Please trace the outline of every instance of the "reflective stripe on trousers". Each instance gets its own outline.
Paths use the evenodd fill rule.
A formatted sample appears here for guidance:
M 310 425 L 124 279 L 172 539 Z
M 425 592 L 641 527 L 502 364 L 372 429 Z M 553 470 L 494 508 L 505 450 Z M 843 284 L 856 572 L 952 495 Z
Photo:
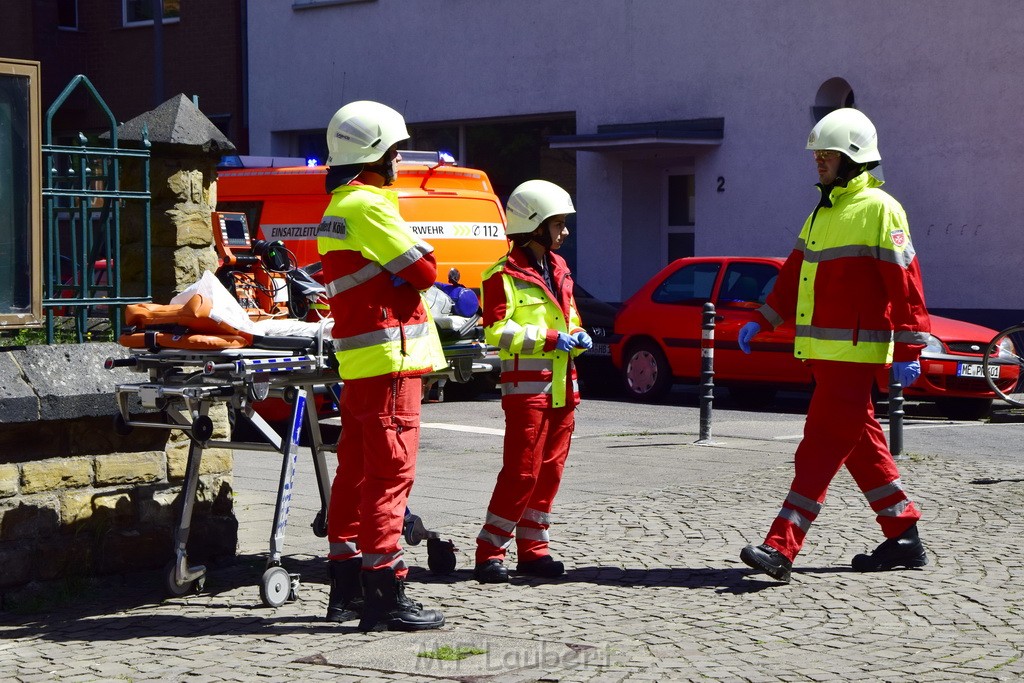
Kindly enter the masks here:
M 514 524 L 518 561 L 531 561 L 548 554 L 548 527 L 550 523 L 550 511 L 560 483 L 574 425 L 573 407 L 545 408 L 517 405 L 505 407 L 506 424 L 502 467 L 489 503 L 486 521 L 477 539 L 476 562 L 481 563 L 491 559 L 504 559 L 505 552 L 511 543 Z
M 830 483 L 840 468 L 845 465 L 861 490 L 875 499 L 870 501 L 884 536 L 892 539 L 902 533 L 920 518 L 920 513 L 906 495 L 899 482 L 899 472 L 888 449 L 884 433 L 874 417 L 871 390 L 879 365 L 815 360 L 808 362 L 816 384 L 809 407 L 804 435 L 794 457 L 794 476 L 790 492 L 766 537 L 765 543 L 779 550 L 791 560 L 799 553 L 808 529 L 820 510 Z
M 338 467 L 333 481 L 328 516 L 328 539 L 331 545 L 330 559 L 348 559 L 344 554 L 335 555 L 335 549 L 349 551 L 354 547 L 362 551 L 364 569 L 394 568 L 398 577 L 403 578 L 407 573 L 400 544 L 406 505 L 414 476 L 419 434 L 419 418 L 422 383 L 418 377 L 395 378 L 383 376 L 344 382 L 339 405 L 343 427 L 338 446 Z

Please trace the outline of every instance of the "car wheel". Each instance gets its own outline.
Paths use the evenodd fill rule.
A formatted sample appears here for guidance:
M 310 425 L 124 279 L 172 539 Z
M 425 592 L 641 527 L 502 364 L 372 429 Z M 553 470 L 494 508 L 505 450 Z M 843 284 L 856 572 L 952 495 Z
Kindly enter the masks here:
M 769 387 L 737 386 L 729 386 L 729 395 L 733 403 L 738 407 L 742 409 L 753 410 L 764 409 L 771 405 L 777 394 L 777 390 Z
M 622 373 L 623 384 L 627 395 L 633 400 L 651 402 L 662 399 L 669 391 L 673 382 L 672 371 L 664 354 L 656 344 L 650 341 L 641 341 L 630 347 L 625 355 Z
M 988 399 L 956 398 L 946 398 L 937 402 L 938 409 L 945 417 L 956 420 L 980 420 L 989 417 L 994 400 Z

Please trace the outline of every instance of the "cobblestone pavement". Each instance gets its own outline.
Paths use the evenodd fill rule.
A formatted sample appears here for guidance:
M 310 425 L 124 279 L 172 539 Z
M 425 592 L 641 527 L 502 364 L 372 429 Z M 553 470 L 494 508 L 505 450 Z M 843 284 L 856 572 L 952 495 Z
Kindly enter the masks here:
M 457 573 L 439 577 L 426 571 L 425 546 L 411 547 L 406 556 L 414 565 L 410 595 L 447 615 L 445 628 L 421 634 L 360 634 L 352 626 L 325 623 L 326 571 L 317 549 L 322 546 L 294 517 L 286 568 L 303 576 L 298 600 L 275 610 L 261 605 L 257 583 L 264 567 L 270 501 L 258 502 L 239 493 L 238 513 L 243 527 L 256 521 L 265 531 L 244 537 L 238 562 L 211 568 L 204 593 L 161 601 L 161 574 L 148 572 L 90 586 L 66 604 L 30 613 L 0 615 L 0 681 L 249 681 L 253 680 L 494 681 L 909 681 L 1020 680 L 1024 674 L 1024 478 L 1014 466 L 923 455 L 900 463 L 904 481 L 923 511 L 922 531 L 932 562 L 922 570 L 862 575 L 849 571 L 849 559 L 882 540 L 868 507 L 845 471 L 837 477 L 788 586 L 751 573 L 737 558 L 744 543 L 760 541 L 790 483 L 791 467 L 783 457 L 770 466 L 688 482 L 677 458 L 667 459 L 663 490 L 560 505 L 552 532 L 554 553 L 567 561 L 568 576 L 551 582 L 513 578 L 509 585 L 483 586 L 470 579 L 475 523 L 454 524 L 441 531 L 462 546 Z M 663 435 L 630 436 L 656 458 L 691 447 Z M 456 662 L 416 656 L 446 646 L 480 651 Z M 621 435 L 589 439 L 585 449 L 614 448 Z

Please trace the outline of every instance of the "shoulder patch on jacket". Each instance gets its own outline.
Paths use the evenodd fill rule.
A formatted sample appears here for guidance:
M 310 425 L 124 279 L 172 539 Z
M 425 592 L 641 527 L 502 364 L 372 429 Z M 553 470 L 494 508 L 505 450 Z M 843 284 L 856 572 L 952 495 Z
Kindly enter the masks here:
M 328 216 L 323 219 L 318 228 L 317 237 L 325 237 L 337 239 L 345 239 L 347 234 L 347 224 L 345 218 L 338 216 Z
M 901 229 L 895 229 L 890 231 L 890 237 L 894 245 L 898 247 L 904 247 L 908 241 L 905 230 Z

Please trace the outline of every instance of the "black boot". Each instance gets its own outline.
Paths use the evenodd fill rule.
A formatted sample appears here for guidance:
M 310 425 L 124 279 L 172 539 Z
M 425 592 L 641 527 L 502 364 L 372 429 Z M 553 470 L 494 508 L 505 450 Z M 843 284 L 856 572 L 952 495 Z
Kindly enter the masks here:
M 545 578 L 555 578 L 564 574 L 564 563 L 555 560 L 549 555 L 544 555 L 534 560 L 517 563 L 516 571 L 520 574 Z
M 740 559 L 750 567 L 763 572 L 780 582 L 789 583 L 793 563 L 778 550 L 765 544 L 756 546 L 748 545 L 740 552 Z
M 440 628 L 445 622 L 443 614 L 436 610 L 426 610 L 405 596 L 405 582 L 397 579 L 393 568 L 388 568 L 362 572 L 362 582 L 365 602 L 358 628 L 362 631 L 414 631 Z
M 890 570 L 898 567 L 917 568 L 927 565 L 928 561 L 927 554 L 918 534 L 916 523 L 896 538 L 888 539 L 875 548 L 870 555 L 859 554 L 854 557 L 851 564 L 853 569 L 859 572 L 882 571 Z
M 507 583 L 509 579 L 508 570 L 504 565 L 502 560 L 496 559 L 490 559 L 485 562 L 476 564 L 474 571 L 474 578 L 481 583 Z
M 330 586 L 330 592 L 326 617 L 328 621 L 341 623 L 359 618 L 363 605 L 363 596 L 360 578 L 362 559 L 357 557 L 347 560 L 329 560 Z

